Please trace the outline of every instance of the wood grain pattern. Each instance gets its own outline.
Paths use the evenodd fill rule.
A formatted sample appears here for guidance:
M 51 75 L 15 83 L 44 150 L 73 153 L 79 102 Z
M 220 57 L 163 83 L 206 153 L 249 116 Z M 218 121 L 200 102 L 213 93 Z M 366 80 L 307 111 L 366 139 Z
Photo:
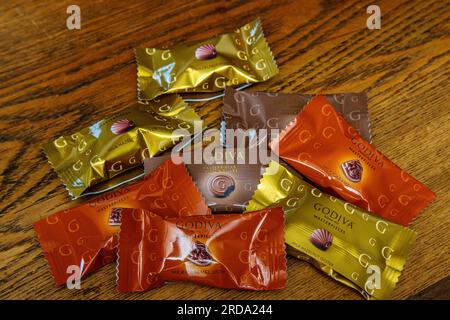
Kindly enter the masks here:
M 259 292 L 229 291 L 183 283 L 170 284 L 143 294 L 119 294 L 115 289 L 115 265 L 109 265 L 83 281 L 81 290 L 69 290 L 63 287 L 56 288 L 31 225 L 36 218 L 72 205 L 64 188 L 46 161 L 40 149 L 43 144 L 63 134 L 74 132 L 116 111 L 132 104 L 136 98 L 136 68 L 132 49 L 138 46 L 150 47 L 197 40 L 230 31 L 257 16 L 261 17 L 266 36 L 279 65 L 280 73 L 268 82 L 255 85 L 251 89 L 303 93 L 359 91 L 368 90 L 374 145 L 400 166 L 437 192 L 437 199 L 410 226 L 418 232 L 418 237 L 393 298 L 433 298 L 438 291 L 441 298 L 450 298 L 448 281 L 450 266 L 448 237 L 450 229 L 448 183 L 450 179 L 449 151 L 450 107 L 449 101 L 450 29 L 450 7 L 448 1 L 376 1 L 382 9 L 382 30 L 367 30 L 366 25 L 366 7 L 374 1 L 219 1 L 76 1 L 81 8 L 82 30 L 67 30 L 66 25 L 66 9 L 73 1 L 34 1 L 16 0 L 1 2 L 0 26 L 0 153 L 0 298 L 28 298 L 65 299 L 92 298 L 125 299 L 154 299 L 183 298 L 208 299 L 360 299 L 358 293 L 336 283 L 303 262 L 288 258 L 288 288 L 278 292 Z M 195 104 L 196 109 L 212 125 L 218 125 L 221 101 Z

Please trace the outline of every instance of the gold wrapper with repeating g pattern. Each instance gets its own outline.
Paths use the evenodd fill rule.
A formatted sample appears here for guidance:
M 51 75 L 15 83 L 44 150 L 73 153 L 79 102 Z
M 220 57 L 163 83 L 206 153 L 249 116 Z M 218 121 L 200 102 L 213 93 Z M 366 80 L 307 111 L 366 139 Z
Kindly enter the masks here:
M 71 208 L 54 213 L 34 223 L 34 228 L 56 283 L 60 285 L 65 283 L 70 275 L 67 272 L 68 266 L 79 265 L 82 278 L 109 263 L 116 261 L 117 253 L 118 234 L 122 220 L 123 212 L 122 208 L 139 208 L 151 210 L 152 213 L 165 217 L 178 217 L 200 215 L 210 215 L 210 211 L 189 175 L 181 159 L 177 159 L 178 164 L 168 159 L 140 181 L 134 184 L 126 186 Z
M 336 280 L 346 285 L 356 289 L 367 298 L 386 299 L 391 296 L 406 261 L 408 252 L 415 240 L 416 233 L 400 225 L 390 222 L 327 194 L 321 192 L 290 172 L 285 168 L 272 160 L 245 211 L 252 211 L 264 208 L 282 206 L 286 215 L 285 243 L 289 246 L 287 252 L 299 258 L 310 262 Z
M 148 100 L 163 94 L 178 92 L 215 92 L 223 90 L 227 86 L 235 86 L 241 84 L 265 81 L 279 72 L 276 63 L 264 36 L 260 20 L 256 19 L 231 33 L 222 35 L 189 45 L 176 45 L 167 49 L 161 48 L 136 48 L 136 55 L 138 74 L 138 99 L 143 100 Z
M 225 124 L 223 128 L 248 130 L 251 129 L 267 129 L 269 136 L 268 142 L 270 142 L 270 129 L 276 129 L 283 130 L 292 122 L 314 96 L 311 94 L 288 93 L 263 92 L 242 90 L 238 91 L 231 87 L 227 87 L 224 94 L 222 113 Z M 353 93 L 324 94 L 324 96 L 333 108 L 341 114 L 359 133 L 366 140 L 371 143 L 371 136 L 368 107 L 367 96 L 365 92 Z
M 120 174 L 143 163 L 144 158 L 152 157 L 171 147 L 184 136 L 179 131 L 176 135 L 173 131 L 180 128 L 185 129 L 192 135 L 194 128 L 194 121 L 200 121 L 200 117 L 178 95 L 170 95 L 144 103 L 140 103 L 106 118 L 72 135 L 62 136 L 50 143 L 46 144 L 43 148 L 51 165 L 58 174 L 72 197 L 77 198 L 90 187 Z

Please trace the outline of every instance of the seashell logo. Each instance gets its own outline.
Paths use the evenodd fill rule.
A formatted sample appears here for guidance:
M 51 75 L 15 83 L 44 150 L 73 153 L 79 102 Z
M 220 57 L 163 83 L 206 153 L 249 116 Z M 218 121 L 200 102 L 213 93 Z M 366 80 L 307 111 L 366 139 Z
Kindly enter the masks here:
M 326 251 L 332 244 L 333 239 L 333 235 L 328 231 L 325 229 L 316 229 L 311 233 L 310 237 L 310 241 L 314 246 L 323 251 Z
M 343 163 L 341 166 L 343 172 L 347 178 L 348 179 L 353 182 L 360 182 L 362 177 L 363 168 L 359 160 L 355 159 L 357 160 L 351 160 Z
M 127 119 L 124 119 L 117 121 L 111 125 L 111 131 L 112 133 L 117 135 L 122 134 L 129 131 L 135 127 L 135 126 L 134 122 Z
M 189 254 L 186 259 L 192 263 L 198 266 L 206 266 L 211 265 L 214 259 L 209 252 L 207 247 L 206 244 L 199 242 L 201 241 L 196 241 L 194 244 L 193 248 Z
M 214 45 L 212 44 L 205 44 L 207 45 L 203 45 L 197 48 L 195 52 L 195 56 L 197 60 L 207 60 L 215 58 L 217 55 L 217 53 Z

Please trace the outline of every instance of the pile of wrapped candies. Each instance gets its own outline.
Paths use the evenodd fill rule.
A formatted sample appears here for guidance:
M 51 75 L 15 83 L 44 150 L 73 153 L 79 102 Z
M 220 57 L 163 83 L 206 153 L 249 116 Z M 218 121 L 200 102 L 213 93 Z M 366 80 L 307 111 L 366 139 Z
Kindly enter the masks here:
M 436 197 L 432 191 L 396 165 L 369 143 L 371 139 L 366 92 L 317 95 L 289 93 L 251 92 L 232 88 L 269 80 L 279 71 L 262 31 L 261 21 L 257 19 L 230 33 L 189 45 L 176 45 L 167 49 L 151 48 L 136 49 L 138 72 L 138 101 L 135 106 L 121 111 L 71 135 L 62 136 L 43 147 L 49 161 L 73 199 L 97 192 L 101 195 L 77 206 L 49 215 L 33 224 L 57 286 L 66 283 L 68 266 L 80 266 L 80 277 L 85 277 L 108 263 L 117 263 L 117 290 L 125 292 L 145 291 L 161 286 L 168 281 L 188 281 L 227 289 L 278 290 L 286 287 L 286 254 L 307 261 L 337 281 L 358 291 L 367 299 L 385 299 L 391 297 L 416 236 L 415 232 L 407 227 L 417 214 Z M 217 159 L 246 157 L 252 146 L 249 139 L 241 149 L 231 148 L 216 149 L 209 163 L 188 163 L 182 154 L 172 152 L 178 142 L 194 134 L 195 123 L 202 119 L 177 93 L 216 92 L 223 92 L 223 128 L 237 130 L 280 129 L 279 135 L 268 133 L 264 144 L 278 156 L 266 162 L 225 164 Z M 98 188 L 118 178 L 128 182 L 117 188 Z

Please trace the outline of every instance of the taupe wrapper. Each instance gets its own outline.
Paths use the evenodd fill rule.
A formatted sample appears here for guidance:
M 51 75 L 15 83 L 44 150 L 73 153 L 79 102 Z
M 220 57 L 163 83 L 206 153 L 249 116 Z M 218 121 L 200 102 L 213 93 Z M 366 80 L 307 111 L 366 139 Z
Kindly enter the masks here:
M 214 92 L 223 91 L 226 86 L 235 86 L 254 83 L 268 80 L 279 72 L 270 48 L 267 43 L 264 36 L 260 19 L 256 19 L 237 29 L 233 32 L 190 44 L 177 44 L 167 48 L 137 48 L 135 52 L 138 70 L 138 100 L 149 100 L 163 94 L 172 93 Z
M 159 99 L 150 101 L 146 104 L 140 103 L 109 116 L 73 134 L 60 137 L 52 142 L 45 144 L 43 148 L 49 162 L 60 178 L 73 198 L 77 198 L 107 181 L 143 164 L 144 158 L 155 156 L 170 148 L 178 141 L 186 136 L 190 136 L 194 131 L 194 122 L 202 120 L 178 95 L 168 95 Z M 105 188 L 99 188 L 94 192 L 99 193 L 110 189 L 110 186 Z M 184 129 L 185 134 L 176 133 L 175 129 Z M 134 180 L 128 174 L 127 180 Z
M 225 125 L 221 128 L 228 129 L 240 129 L 244 130 L 253 129 L 269 129 L 269 142 L 272 137 L 270 135 L 270 129 L 275 129 L 284 130 L 303 108 L 315 95 L 309 94 L 285 93 L 255 92 L 244 90 L 238 91 L 228 86 L 225 91 L 225 95 L 223 99 L 223 118 Z M 329 103 L 359 132 L 361 136 L 369 142 L 371 142 L 371 136 L 368 107 L 367 102 L 367 95 L 364 91 L 359 93 L 324 94 Z

